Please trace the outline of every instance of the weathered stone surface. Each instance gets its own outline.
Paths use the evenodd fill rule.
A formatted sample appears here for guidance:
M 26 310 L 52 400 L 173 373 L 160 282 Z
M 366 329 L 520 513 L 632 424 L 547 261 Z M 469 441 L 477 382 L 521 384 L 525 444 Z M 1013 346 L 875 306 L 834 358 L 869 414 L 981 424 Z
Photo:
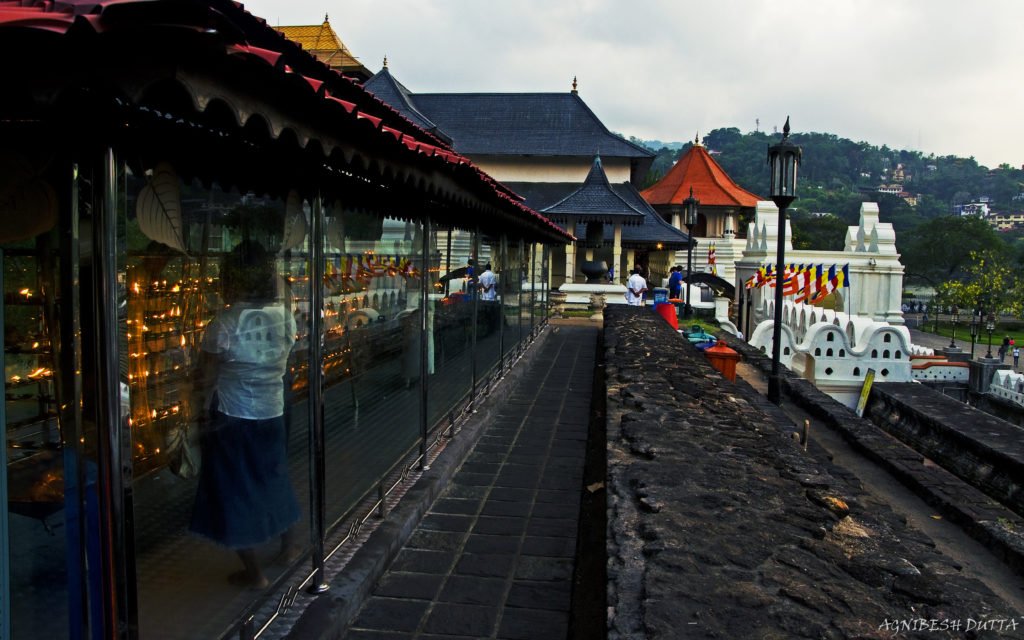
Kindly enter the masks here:
M 617 307 L 606 310 L 604 333 L 608 400 L 608 638 L 887 638 L 881 626 L 894 619 L 1007 617 L 1014 613 L 982 584 L 959 576 L 955 565 L 890 510 L 867 495 L 841 471 L 803 451 L 773 415 L 743 382 L 729 383 L 708 366 L 702 354 L 671 331 L 661 318 L 646 310 Z M 961 637 L 936 633 L 927 637 Z

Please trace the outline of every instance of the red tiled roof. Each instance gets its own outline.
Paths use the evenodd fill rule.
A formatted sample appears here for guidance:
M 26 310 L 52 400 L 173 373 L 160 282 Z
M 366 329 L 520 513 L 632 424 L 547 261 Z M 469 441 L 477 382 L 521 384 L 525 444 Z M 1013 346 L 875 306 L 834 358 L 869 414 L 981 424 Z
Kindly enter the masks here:
M 757 202 L 762 198 L 742 188 L 733 181 L 702 145 L 695 145 L 673 166 L 661 180 L 640 193 L 651 205 L 681 204 L 689 195 L 689 191 L 692 186 L 694 197 L 700 201 L 701 206 L 755 207 Z

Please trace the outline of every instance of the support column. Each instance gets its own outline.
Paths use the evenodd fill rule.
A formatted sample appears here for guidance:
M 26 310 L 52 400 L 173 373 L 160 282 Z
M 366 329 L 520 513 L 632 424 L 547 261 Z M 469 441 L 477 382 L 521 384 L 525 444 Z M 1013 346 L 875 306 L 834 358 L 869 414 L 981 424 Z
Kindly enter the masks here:
M 635 250 L 629 249 L 626 254 L 626 262 L 625 269 L 628 273 L 635 265 Z
M 566 244 L 566 276 L 565 283 L 570 284 L 574 282 L 575 266 L 575 259 L 576 247 L 575 243 Z
M 621 223 L 614 224 L 613 247 L 613 259 L 612 266 L 614 270 L 614 283 L 623 283 L 621 263 L 622 247 L 621 241 L 622 237 L 622 227 Z

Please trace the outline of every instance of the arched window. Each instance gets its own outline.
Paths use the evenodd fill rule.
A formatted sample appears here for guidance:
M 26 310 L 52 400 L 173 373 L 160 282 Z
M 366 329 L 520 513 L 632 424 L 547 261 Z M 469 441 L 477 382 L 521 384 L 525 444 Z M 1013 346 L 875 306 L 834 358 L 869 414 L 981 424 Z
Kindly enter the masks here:
M 833 349 L 829 348 L 828 350 L 827 348 L 826 355 L 828 357 L 832 357 L 834 354 Z
M 826 341 L 830 342 L 834 341 L 834 333 L 830 332 L 829 331 L 826 335 Z
M 878 357 L 878 353 L 877 349 L 873 349 L 871 353 L 871 357 L 873 358 L 877 358 Z
M 860 376 L 860 369 L 859 367 L 855 367 L 853 370 L 853 375 L 856 376 Z
M 845 351 L 844 349 L 840 349 L 839 352 L 838 357 L 842 358 L 845 357 Z
M 816 348 L 814 354 L 815 356 L 819 356 L 821 355 L 821 351 L 820 347 L 818 348 Z
M 887 333 L 886 332 L 883 336 L 883 342 L 888 343 L 892 342 L 891 341 L 891 334 Z

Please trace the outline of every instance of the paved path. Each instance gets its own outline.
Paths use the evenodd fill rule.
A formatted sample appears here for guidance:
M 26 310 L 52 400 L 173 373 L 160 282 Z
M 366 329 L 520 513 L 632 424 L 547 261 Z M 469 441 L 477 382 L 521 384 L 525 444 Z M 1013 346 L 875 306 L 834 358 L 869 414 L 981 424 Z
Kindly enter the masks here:
M 597 327 L 556 325 L 509 398 L 494 399 L 502 403 L 495 420 L 488 425 L 447 491 L 433 505 L 363 607 L 345 636 L 349 639 L 476 638 L 529 639 L 566 638 L 569 628 L 575 549 L 597 337 Z

